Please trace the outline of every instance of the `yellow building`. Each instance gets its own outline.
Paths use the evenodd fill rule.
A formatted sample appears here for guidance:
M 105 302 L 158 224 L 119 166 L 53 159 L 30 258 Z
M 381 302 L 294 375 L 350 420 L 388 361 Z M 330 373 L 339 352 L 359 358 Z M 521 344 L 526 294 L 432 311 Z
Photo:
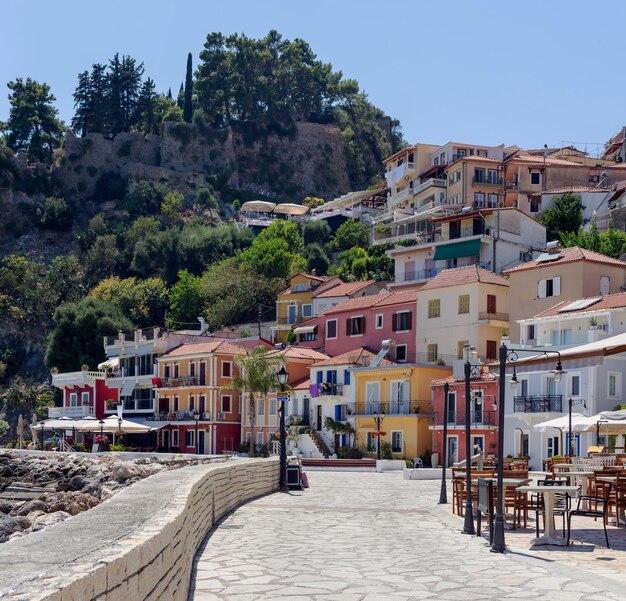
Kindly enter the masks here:
M 329 278 L 320 277 L 315 274 L 298 273 L 289 278 L 287 288 L 278 294 L 276 304 L 276 313 L 277 317 L 276 324 L 273 328 L 275 342 L 285 342 L 289 333 L 294 325 L 313 316 L 313 292 Z
M 377 443 L 375 432 L 380 431 L 384 433 L 380 438 L 381 442 L 389 442 L 394 457 L 411 459 L 431 450 L 431 434 L 429 430 L 432 419 L 432 404 L 431 381 L 444 378 L 452 373 L 451 367 L 426 365 L 391 364 L 353 369 L 352 373 L 355 379 L 356 395 L 355 423 L 357 447 L 375 451 Z M 382 418 L 379 431 L 377 420 L 379 414 Z

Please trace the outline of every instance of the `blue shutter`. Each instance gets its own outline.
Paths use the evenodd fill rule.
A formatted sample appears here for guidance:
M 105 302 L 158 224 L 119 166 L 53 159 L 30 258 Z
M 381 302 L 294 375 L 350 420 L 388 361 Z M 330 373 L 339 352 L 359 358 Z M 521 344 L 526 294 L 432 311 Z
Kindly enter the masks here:
M 317 372 L 317 383 L 320 384 L 323 382 L 323 370 L 322 372 L 321 370 Z
M 337 405 L 335 405 L 335 420 L 340 421 L 341 419 L 341 405 L 339 404 Z
M 326 382 L 334 384 L 337 382 L 337 371 L 335 370 L 328 370 L 326 373 Z
M 349 370 L 345 370 L 344 373 L 344 384 L 346 385 L 350 385 L 350 372 Z

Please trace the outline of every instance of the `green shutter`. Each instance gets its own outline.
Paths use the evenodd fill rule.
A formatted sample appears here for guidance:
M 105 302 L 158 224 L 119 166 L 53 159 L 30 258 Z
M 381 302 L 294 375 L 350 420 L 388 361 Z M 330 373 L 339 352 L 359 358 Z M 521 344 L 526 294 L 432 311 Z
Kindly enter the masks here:
M 463 257 L 476 256 L 480 255 L 481 239 L 475 239 L 473 240 L 469 240 L 437 246 L 435 249 L 435 254 L 432 260 L 443 260 Z

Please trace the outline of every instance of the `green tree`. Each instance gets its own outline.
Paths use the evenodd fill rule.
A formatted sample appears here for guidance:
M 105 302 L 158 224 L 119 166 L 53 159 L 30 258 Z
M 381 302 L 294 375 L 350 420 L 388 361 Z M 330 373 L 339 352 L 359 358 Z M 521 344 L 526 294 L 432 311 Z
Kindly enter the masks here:
M 555 196 L 551 205 L 541 212 L 537 220 L 541 223 L 546 226 L 548 239 L 553 240 L 559 239 L 560 234 L 570 232 L 577 232 L 582 225 L 584 205 L 582 203 L 580 195 L 572 193 L 566 193 L 561 196 Z
M 53 197 L 47 197 L 44 201 L 43 208 L 38 210 L 39 220 L 41 225 L 44 229 L 48 229 L 56 231 L 66 231 L 71 228 L 73 221 L 73 209 L 63 198 Z
M 333 239 L 329 244 L 330 251 L 337 252 L 346 251 L 355 247 L 366 248 L 369 246 L 369 231 L 368 227 L 356 219 L 350 218 L 341 225 L 337 230 Z
M 104 278 L 116 273 L 122 256 L 117 244 L 117 239 L 114 234 L 98 235 L 93 244 L 87 253 L 85 261 L 85 266 L 90 282 L 94 283 Z
M 323 245 L 329 241 L 332 235 L 332 231 L 326 220 L 312 220 L 305 223 L 302 228 L 302 236 L 304 245 L 306 246 L 313 243 Z
M 161 213 L 168 218 L 172 219 L 182 211 L 184 204 L 184 195 L 181 193 L 176 191 L 172 191 L 165 196 L 161 205 Z
M 4 416 L 4 421 L 8 426 L 4 436 L 15 441 L 17 434 L 17 426 L 20 414 L 24 417 L 26 422 L 30 422 L 32 414 L 37 414 L 39 419 L 45 418 L 44 408 L 51 403 L 51 392 L 48 386 L 35 384 L 17 376 L 6 389 L 0 391 L 0 415 Z
M 170 311 L 171 319 L 175 325 L 195 322 L 197 317 L 202 315 L 203 300 L 202 289 L 202 278 L 194 275 L 186 270 L 183 270 L 178 273 L 178 281 L 171 287 L 169 295 Z
M 144 70 L 143 63 L 139 63 L 133 58 L 122 54 L 121 58 L 117 52 L 109 62 L 107 81 L 108 128 L 112 134 L 129 131 L 139 124 L 140 116 L 138 106 Z
M 311 243 L 305 247 L 305 252 L 307 263 L 307 269 L 310 273 L 314 269 L 318 275 L 326 275 L 330 262 L 330 261 L 323 247 L 319 244 L 315 243 Z
M 576 246 L 590 250 L 615 258 L 619 258 L 626 253 L 626 233 L 620 230 L 614 230 L 610 221 L 607 231 L 603 232 L 598 231 L 595 217 L 594 217 L 589 228 L 581 228 L 576 232 L 565 232 L 560 235 L 561 242 L 566 247 Z
M 10 91 L 9 97 L 10 107 L 8 122 L 0 124 L 0 130 L 4 132 L 4 140 L 7 146 L 17 153 L 25 153 L 31 162 L 42 162 L 48 164 L 52 162 L 54 150 L 59 146 L 62 139 L 64 125 L 58 118 L 58 111 L 53 105 L 55 98 L 52 94 L 48 85 L 31 79 L 18 78 L 7 84 Z
M 163 323 L 163 318 L 168 305 L 168 292 L 164 281 L 159 278 L 150 278 L 143 280 L 139 280 L 133 277 L 124 279 L 114 276 L 101 281 L 88 295 L 92 298 L 99 299 L 119 308 L 122 314 L 128 317 L 135 326 L 142 328 Z
M 77 371 L 84 363 L 93 369 L 105 359 L 103 341 L 103 337 L 116 335 L 118 330 L 131 331 L 133 324 L 126 318 L 118 307 L 99 299 L 87 297 L 77 303 L 67 303 L 59 307 L 54 314 L 54 327 L 48 339 L 48 345 L 45 357 L 45 363 L 50 368 L 56 367 L 61 371 Z
M 239 374 L 234 377 L 229 389 L 240 392 L 246 409 L 250 431 L 250 456 L 255 457 L 254 433 L 257 411 L 257 403 L 265 404 L 268 394 L 276 386 L 275 370 L 279 363 L 279 358 L 269 355 L 267 349 L 263 346 L 259 346 L 244 354 L 240 354 L 235 357 L 235 361 L 239 368 Z
M 209 211 L 210 219 L 213 220 L 213 214 L 212 212 L 218 208 L 217 200 L 214 195 L 210 190 L 206 188 L 201 188 L 196 194 L 195 199 L 195 203 L 199 208 L 205 209 Z
M 188 123 L 192 123 L 193 111 L 193 105 L 192 101 L 193 91 L 192 57 L 193 55 L 189 52 L 187 59 L 185 84 L 184 93 L 184 104 L 183 109 L 184 117 L 184 121 Z

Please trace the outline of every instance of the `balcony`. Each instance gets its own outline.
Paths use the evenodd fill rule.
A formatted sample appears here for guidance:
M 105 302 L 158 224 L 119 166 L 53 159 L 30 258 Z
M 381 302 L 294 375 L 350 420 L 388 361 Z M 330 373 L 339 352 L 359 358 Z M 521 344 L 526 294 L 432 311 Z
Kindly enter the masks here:
M 58 373 L 52 375 L 52 385 L 61 388 L 67 386 L 78 386 L 93 385 L 96 379 L 104 379 L 106 376 L 105 372 L 101 371 L 82 371 Z
M 432 415 L 432 404 L 430 400 L 399 400 L 397 401 L 386 401 L 358 403 L 355 409 L 357 416 L 374 416 L 380 413 L 384 412 L 385 416 L 392 416 L 413 415 L 421 417 L 428 417 Z
M 176 378 L 153 378 L 152 382 L 155 388 L 174 388 L 183 387 L 206 386 L 206 377 L 190 376 L 183 376 Z
M 562 412 L 562 395 L 529 395 L 525 396 L 514 396 L 514 412 L 519 413 L 539 413 Z
M 162 329 L 158 327 L 151 328 L 146 328 L 132 332 L 119 332 L 117 336 L 108 336 L 104 337 L 104 343 L 105 351 L 108 355 L 108 350 L 113 347 L 122 347 L 130 345 L 137 345 L 144 344 L 148 342 L 153 342 L 162 337 L 163 333 Z
M 431 268 L 429 269 L 412 271 L 408 271 L 397 275 L 395 279 L 396 283 L 402 283 L 417 282 L 423 280 L 427 280 L 432 278 L 436 276 L 436 275 L 445 268 Z
M 479 177 L 481 176 L 472 178 L 472 184 L 477 184 L 483 186 L 502 186 L 503 180 L 501 177 Z
M 194 422 L 195 424 L 194 411 L 179 411 L 177 412 L 158 412 L 151 416 L 146 418 L 146 421 L 169 421 L 176 422 L 174 421 Z M 210 412 L 199 412 L 198 422 L 208 421 L 212 421 L 212 416 Z M 226 414 L 222 413 L 217 413 L 217 419 L 220 420 L 225 419 Z
M 344 385 L 330 382 L 331 383 L 322 383 L 319 388 L 319 394 L 322 396 L 343 396 L 344 392 Z
M 48 407 L 48 416 L 50 419 L 57 418 L 66 417 L 74 419 L 77 418 L 81 418 L 89 416 L 95 416 L 95 409 L 93 406 L 83 405 L 84 406 L 68 407 Z
M 482 426 L 489 427 L 497 425 L 497 412 L 493 411 L 479 411 L 470 411 L 470 425 L 473 427 L 480 427 Z M 452 428 L 466 425 L 466 421 L 465 410 L 461 411 L 454 411 L 448 412 L 447 426 Z M 444 426 L 444 414 L 437 412 L 434 417 L 434 426 Z
M 488 311 L 484 312 L 479 312 L 479 320 L 492 321 L 509 322 L 509 314 L 507 313 L 491 312 Z
M 447 181 L 444 179 L 433 178 L 429 178 L 422 183 L 417 186 L 413 188 L 413 195 L 417 195 L 426 190 L 432 187 L 447 188 Z

